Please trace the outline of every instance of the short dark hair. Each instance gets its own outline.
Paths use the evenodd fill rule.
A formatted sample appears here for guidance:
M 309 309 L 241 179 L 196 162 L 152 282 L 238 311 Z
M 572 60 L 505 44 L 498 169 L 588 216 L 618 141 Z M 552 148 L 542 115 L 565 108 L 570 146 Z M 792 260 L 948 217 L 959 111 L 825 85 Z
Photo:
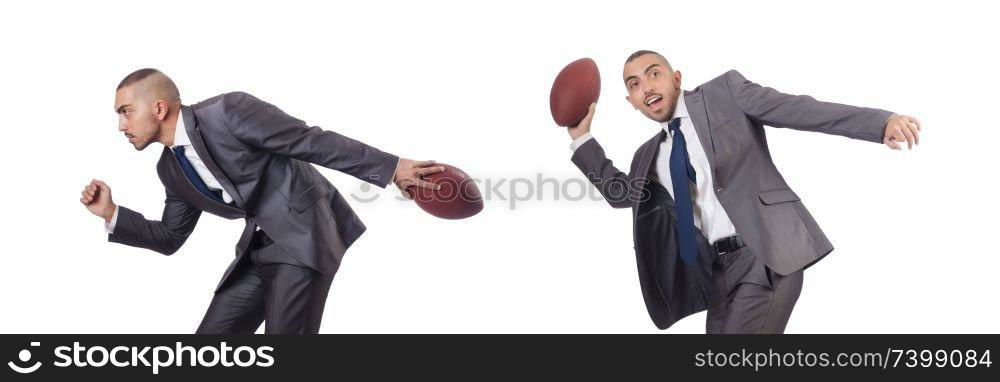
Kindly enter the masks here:
M 163 74 L 159 70 L 152 68 L 144 68 L 135 71 L 126 76 L 119 84 L 116 89 L 116 91 L 128 86 L 129 86 L 149 77 L 150 76 L 156 74 Z
M 649 50 L 639 50 L 629 55 L 625 63 L 626 64 L 642 56 L 646 55 L 651 54 L 655 55 L 659 57 L 669 64 L 669 62 L 664 56 L 657 52 Z
M 152 68 L 144 68 L 135 71 L 126 76 L 119 84 L 116 91 L 129 86 L 142 82 L 148 79 L 148 84 L 144 84 L 142 92 L 150 96 L 170 102 L 180 102 L 180 97 L 179 90 L 171 79 L 159 70 Z

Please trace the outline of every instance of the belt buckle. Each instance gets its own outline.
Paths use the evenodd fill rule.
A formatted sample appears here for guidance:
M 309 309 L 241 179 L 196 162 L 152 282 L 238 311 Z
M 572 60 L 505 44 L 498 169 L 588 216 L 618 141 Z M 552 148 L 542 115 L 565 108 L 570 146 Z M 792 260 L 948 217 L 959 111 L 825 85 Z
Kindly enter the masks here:
M 716 253 L 716 255 L 723 255 L 728 252 L 724 250 L 721 246 L 727 238 L 722 239 L 718 240 L 714 243 L 713 242 L 713 247 Z
M 718 255 L 723 255 L 727 253 L 731 253 L 733 250 L 741 248 L 743 243 L 742 244 L 741 236 L 737 234 L 717 240 L 713 245 Z M 724 246 L 727 248 L 719 248 Z

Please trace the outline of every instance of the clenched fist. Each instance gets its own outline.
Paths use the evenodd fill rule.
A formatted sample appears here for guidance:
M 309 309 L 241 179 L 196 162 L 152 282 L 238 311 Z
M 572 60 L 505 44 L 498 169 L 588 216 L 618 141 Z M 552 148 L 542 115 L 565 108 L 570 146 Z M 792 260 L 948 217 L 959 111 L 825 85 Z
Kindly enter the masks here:
M 92 213 L 100 217 L 104 218 L 106 222 L 110 222 L 114 214 L 116 207 L 112 199 L 110 187 L 102 181 L 94 179 L 91 183 L 85 186 L 82 192 L 80 202 Z

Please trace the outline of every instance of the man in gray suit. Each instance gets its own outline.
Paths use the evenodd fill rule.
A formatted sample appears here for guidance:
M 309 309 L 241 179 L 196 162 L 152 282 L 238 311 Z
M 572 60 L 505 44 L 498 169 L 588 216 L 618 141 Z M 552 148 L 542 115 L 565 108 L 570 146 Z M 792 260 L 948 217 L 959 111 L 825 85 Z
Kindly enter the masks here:
M 243 92 L 226 93 L 190 106 L 181 104 L 179 91 L 169 77 L 154 69 L 141 69 L 125 77 L 116 90 L 115 110 L 119 117 L 119 128 L 138 151 L 157 141 L 165 146 L 156 168 L 167 195 L 161 221 L 155 221 L 112 201 L 110 186 L 96 179 L 84 188 L 80 201 L 94 214 L 105 219 L 109 241 L 149 249 L 169 256 L 177 251 L 192 232 L 203 211 L 229 219 L 243 219 L 247 223 L 236 245 L 235 257 L 221 279 L 197 333 L 254 333 L 264 320 L 266 333 L 317 333 L 328 291 L 345 251 L 367 229 L 335 187 L 309 163 L 337 170 L 381 187 L 394 183 L 402 190 L 410 186 L 438 188 L 421 177 L 445 170 L 431 161 L 416 162 L 389 154 L 337 133 L 309 126 L 270 104 Z
M 648 312 L 657 327 L 664 330 L 685 316 L 708 309 L 707 333 L 782 333 L 801 290 L 804 270 L 831 252 L 833 247 L 794 191 L 790 189 L 770 158 L 763 125 L 826 133 L 883 144 L 898 150 L 904 140 L 910 148 L 919 141 L 920 123 L 914 118 L 881 110 L 818 101 L 808 96 L 789 95 L 754 83 L 732 70 L 690 91 L 681 92 L 681 76 L 660 53 L 640 50 L 626 59 L 623 76 L 628 101 L 640 112 L 663 126 L 655 136 L 637 149 L 628 174 L 616 169 L 589 131 L 596 104 L 579 126 L 567 128 L 572 139 L 573 161 L 614 208 L 632 208 L 635 247 L 640 284 Z

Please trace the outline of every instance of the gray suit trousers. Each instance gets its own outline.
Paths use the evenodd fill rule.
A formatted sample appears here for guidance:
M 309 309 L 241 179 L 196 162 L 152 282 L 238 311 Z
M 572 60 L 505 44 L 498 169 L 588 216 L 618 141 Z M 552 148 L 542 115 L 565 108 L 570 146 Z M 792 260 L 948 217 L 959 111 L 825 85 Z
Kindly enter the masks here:
M 782 334 L 802 289 L 804 269 L 801 269 L 789 275 L 783 276 L 767 268 L 752 251 L 749 246 L 745 246 L 735 251 L 717 256 L 713 263 L 712 282 L 706 326 L 706 334 Z
M 309 267 L 290 255 L 273 242 L 263 231 L 257 231 L 252 238 L 249 251 L 243 255 L 235 269 L 214 296 L 196 333 L 201 334 L 253 334 L 264 321 L 266 334 L 316 334 L 319 330 L 327 296 L 334 276 L 321 273 Z

